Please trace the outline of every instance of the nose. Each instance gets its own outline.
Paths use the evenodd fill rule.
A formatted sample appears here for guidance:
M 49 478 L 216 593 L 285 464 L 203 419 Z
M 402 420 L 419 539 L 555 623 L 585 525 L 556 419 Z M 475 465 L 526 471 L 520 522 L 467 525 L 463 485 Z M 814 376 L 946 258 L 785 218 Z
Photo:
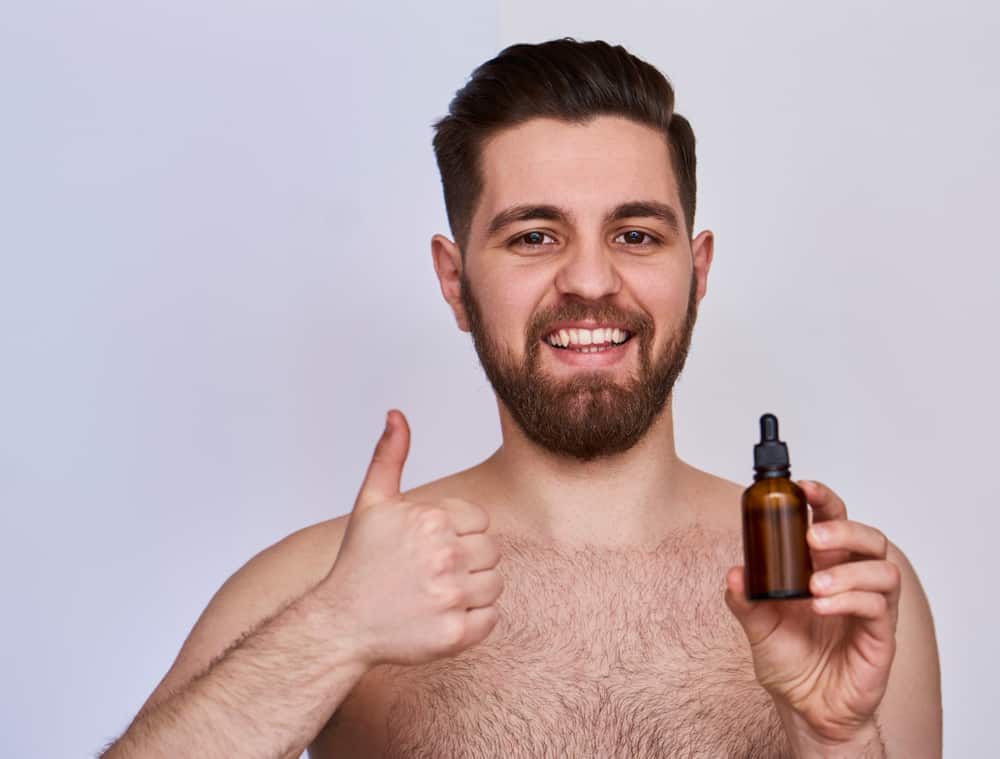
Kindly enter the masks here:
M 556 275 L 555 284 L 559 293 L 563 295 L 575 295 L 586 300 L 598 300 L 619 292 L 622 284 L 620 275 L 612 258 L 612 251 L 599 242 L 581 241 L 565 249 L 564 260 Z

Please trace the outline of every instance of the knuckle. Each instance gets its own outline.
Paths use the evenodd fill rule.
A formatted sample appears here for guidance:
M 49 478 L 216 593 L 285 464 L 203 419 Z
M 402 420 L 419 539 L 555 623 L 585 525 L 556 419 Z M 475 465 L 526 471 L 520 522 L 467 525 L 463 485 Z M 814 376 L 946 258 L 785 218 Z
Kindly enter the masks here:
M 495 606 L 489 606 L 487 613 L 487 626 L 491 631 L 496 625 L 499 620 L 499 609 Z
M 435 507 L 422 507 L 414 510 L 414 517 L 417 527 L 422 533 L 430 535 L 444 531 L 449 523 L 447 514 L 443 509 Z
M 481 608 L 481 613 L 478 633 L 476 637 L 479 640 L 485 639 L 496 626 L 499 620 L 499 609 L 494 605 Z
M 880 530 L 876 529 L 877 536 L 876 537 L 879 548 L 879 555 L 883 557 L 887 555 L 889 543 L 887 536 Z
M 886 562 L 887 566 L 887 570 L 891 584 L 898 587 L 901 583 L 902 579 L 902 572 L 898 565 L 892 562 Z
M 459 568 L 461 558 L 461 554 L 458 548 L 453 545 L 448 545 L 436 550 L 432 556 L 431 561 L 431 565 L 432 571 L 436 574 L 444 574 L 452 572 Z
M 885 596 L 877 593 L 874 597 L 872 602 L 875 613 L 881 615 L 887 613 L 888 609 L 888 602 Z
M 441 609 L 451 609 L 460 606 L 464 598 L 464 595 L 461 589 L 453 585 L 445 585 L 437 587 L 434 594 L 437 606 Z

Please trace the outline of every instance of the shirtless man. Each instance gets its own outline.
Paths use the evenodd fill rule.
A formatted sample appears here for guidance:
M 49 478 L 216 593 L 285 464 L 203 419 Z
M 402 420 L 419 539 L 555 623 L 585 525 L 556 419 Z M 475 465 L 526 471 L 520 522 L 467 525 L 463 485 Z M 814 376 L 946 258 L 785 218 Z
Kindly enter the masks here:
M 941 713 L 937 654 L 930 609 L 909 561 L 877 529 L 848 519 L 843 501 L 827 485 L 802 483 L 813 510 L 814 599 L 750 604 L 743 595 L 739 484 L 696 470 L 675 455 L 670 391 L 683 365 L 713 256 L 713 233 L 692 234 L 695 200 L 694 138 L 687 121 L 673 111 L 673 90 L 659 72 L 617 47 L 566 40 L 510 48 L 477 70 L 436 127 L 435 145 L 454 241 L 438 234 L 432 239 L 433 266 L 460 329 L 469 331 L 497 396 L 503 444 L 487 461 L 402 494 L 400 482 L 411 435 L 402 412 L 391 410 L 351 514 L 303 529 L 254 557 L 221 588 L 198 621 L 173 665 L 128 729 L 104 757 L 296 757 L 307 748 L 314 759 L 385 757 L 419 759 L 823 757 L 941 757 Z

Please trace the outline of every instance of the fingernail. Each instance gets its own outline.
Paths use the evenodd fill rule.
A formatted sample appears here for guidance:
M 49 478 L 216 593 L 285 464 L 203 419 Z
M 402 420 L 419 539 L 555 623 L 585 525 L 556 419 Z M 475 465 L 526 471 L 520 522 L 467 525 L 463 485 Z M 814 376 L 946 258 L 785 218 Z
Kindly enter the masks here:
M 825 572 L 815 573 L 813 577 L 813 582 L 816 587 L 820 589 L 825 589 L 829 588 L 832 582 L 832 578 L 830 574 Z
M 385 434 L 389 432 L 391 427 L 391 412 L 386 412 L 386 422 L 385 426 L 384 433 Z
M 817 609 L 827 609 L 831 607 L 832 602 L 832 598 L 817 598 L 813 599 L 813 603 Z
M 815 525 L 811 528 L 815 542 L 819 544 L 825 544 L 829 537 L 829 532 L 823 527 Z

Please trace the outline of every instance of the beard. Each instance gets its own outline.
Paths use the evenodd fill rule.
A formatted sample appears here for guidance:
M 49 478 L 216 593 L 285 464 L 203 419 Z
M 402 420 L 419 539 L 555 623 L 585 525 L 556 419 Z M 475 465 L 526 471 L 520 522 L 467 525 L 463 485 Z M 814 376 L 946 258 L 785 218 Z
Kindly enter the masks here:
M 518 364 L 509 350 L 502 350 L 487 333 L 479 304 L 463 271 L 461 279 L 461 299 L 466 311 L 475 348 L 482 366 L 497 395 L 525 435 L 534 442 L 550 452 L 585 462 L 627 451 L 640 441 L 663 409 L 685 364 L 697 315 L 697 279 L 693 272 L 686 312 L 680 330 L 668 340 L 653 362 L 653 321 L 646 315 L 626 312 L 609 303 L 588 302 L 575 297 L 552 309 L 537 315 L 526 328 L 524 360 Z M 623 383 L 612 379 L 603 371 L 580 371 L 564 381 L 544 374 L 539 369 L 539 354 L 550 325 L 558 321 L 574 321 L 591 319 L 598 323 L 615 323 L 628 330 L 639 349 L 640 372 Z

